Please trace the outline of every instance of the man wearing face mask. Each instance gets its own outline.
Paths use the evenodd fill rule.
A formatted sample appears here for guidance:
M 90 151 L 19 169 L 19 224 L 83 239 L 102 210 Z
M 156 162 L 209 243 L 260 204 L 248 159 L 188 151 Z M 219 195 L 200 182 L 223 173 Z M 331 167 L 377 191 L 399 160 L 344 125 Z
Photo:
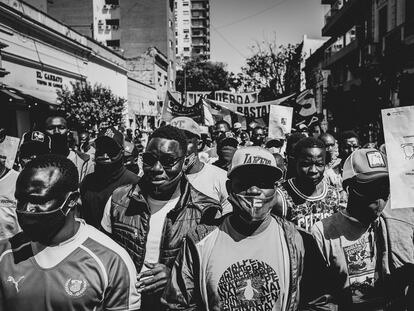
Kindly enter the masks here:
M 265 141 L 265 135 L 263 127 L 257 126 L 252 130 L 251 141 L 254 146 L 263 146 Z
M 45 131 L 51 139 L 51 154 L 57 154 L 62 155 L 70 159 L 74 163 L 78 170 L 80 181 L 82 181 L 85 176 L 93 171 L 93 164 L 90 160 L 90 156 L 76 151 L 69 148 L 68 141 L 68 130 L 67 123 L 66 119 L 62 116 L 58 114 L 53 114 L 46 118 L 44 126 Z
M 344 186 L 349 195 L 346 209 L 320 221 L 313 226 L 312 231 L 321 252 L 330 271 L 329 293 L 332 297 L 331 303 L 339 306 L 341 310 L 406 310 L 406 308 L 397 308 L 388 303 L 402 304 L 403 300 L 392 297 L 395 292 L 411 283 L 411 291 L 414 277 L 413 238 L 413 210 L 401 210 L 407 215 L 405 219 L 400 217 L 392 210 L 389 215 L 382 214 L 390 195 L 389 184 L 388 166 L 385 155 L 375 149 L 360 149 L 355 151 L 346 159 L 343 169 Z M 397 229 L 401 233 L 393 238 L 389 233 L 395 233 Z M 396 261 L 401 266 L 400 273 L 396 268 Z M 406 266 L 400 264 L 407 259 Z M 396 273 L 400 275 L 395 282 Z
M 127 252 L 104 234 L 75 217 L 75 210 L 78 203 L 78 173 L 74 164 L 63 156 L 51 154 L 39 156 L 27 164 L 19 176 L 16 184 L 17 214 L 19 223 L 23 231 L 9 239 L 0 242 L 0 310 L 9 311 L 43 310 L 47 311 L 60 310 L 64 311 L 81 310 L 138 310 L 140 306 L 140 297 L 135 287 L 136 270 Z
M 139 177 L 124 166 L 124 139 L 122 134 L 113 127 L 109 127 L 100 131 L 95 142 L 96 147 L 95 166 L 95 172 L 86 176 L 80 187 L 82 206 L 80 210 L 80 214 L 87 223 L 99 229 L 102 218 L 105 205 L 115 189 L 123 185 L 134 184 L 138 182 Z
M 311 249 L 317 251 L 316 245 L 309 236 L 306 241 L 292 223 L 271 214 L 276 198 L 276 183 L 282 176 L 282 172 L 277 166 L 273 155 L 265 149 L 255 146 L 238 149 L 234 155 L 228 177 L 227 185 L 229 194 L 229 200 L 233 207 L 233 213 L 226 216 L 218 227 L 214 226 L 200 225 L 188 234 L 178 256 L 171 274 L 171 279 L 163 295 L 163 302 L 172 310 L 297 310 L 308 302 L 312 296 L 304 285 L 304 269 L 317 269 L 321 266 L 315 261 L 304 262 L 305 246 L 311 255 Z
M 210 164 L 201 162 L 198 156 L 198 148 L 202 142 L 201 141 L 201 130 L 198 124 L 192 119 L 185 117 L 178 117 L 171 120 L 171 125 L 172 125 L 183 130 L 187 139 L 187 153 L 183 169 L 191 185 L 196 189 L 206 195 L 218 201 L 222 205 L 223 215 L 231 211 L 231 206 L 227 200 L 228 195 L 225 184 L 227 179 L 227 174 L 224 170 Z
M 146 149 L 142 156 L 144 174 L 138 183 L 120 187 L 116 189 L 106 204 L 101 226 L 122 246 L 126 249 L 133 259 L 138 272 L 138 287 L 143 296 L 141 310 L 162 310 L 160 303 L 160 296 L 170 275 L 170 270 L 184 238 L 188 231 L 201 222 L 213 222 L 215 217 L 221 210 L 219 203 L 195 189 L 188 181 L 183 172 L 183 167 L 187 151 L 187 141 L 183 131 L 170 125 L 158 128 L 150 137 Z
M 233 137 L 231 133 L 227 135 L 223 134 L 217 143 L 217 148 L 218 160 L 213 163 L 213 165 L 218 167 L 224 170 L 224 171 L 228 171 L 229 167 L 230 167 L 233 156 L 238 147 L 238 143 L 239 144 L 237 139 Z

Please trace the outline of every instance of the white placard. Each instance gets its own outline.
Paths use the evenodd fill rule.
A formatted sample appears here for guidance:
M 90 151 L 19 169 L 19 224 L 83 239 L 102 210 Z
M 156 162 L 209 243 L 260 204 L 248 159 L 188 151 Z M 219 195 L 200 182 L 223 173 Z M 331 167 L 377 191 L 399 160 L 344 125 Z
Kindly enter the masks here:
M 6 136 L 4 141 L 0 143 L 0 155 L 1 159 L 0 160 L 4 161 L 5 159 L 5 165 L 8 169 L 12 169 L 14 164 L 19 145 L 20 141 L 20 139 L 15 137 L 10 136 Z
M 391 209 L 404 208 L 410 208 L 414 207 L 414 106 L 407 107 L 400 107 L 382 110 L 382 115 L 384 134 L 389 170 L 391 201 Z
M 279 132 L 278 128 L 281 127 L 286 135 L 291 132 L 292 127 L 293 111 L 293 107 L 288 107 L 277 105 L 270 106 L 269 121 L 269 138 L 280 138 L 278 132 Z

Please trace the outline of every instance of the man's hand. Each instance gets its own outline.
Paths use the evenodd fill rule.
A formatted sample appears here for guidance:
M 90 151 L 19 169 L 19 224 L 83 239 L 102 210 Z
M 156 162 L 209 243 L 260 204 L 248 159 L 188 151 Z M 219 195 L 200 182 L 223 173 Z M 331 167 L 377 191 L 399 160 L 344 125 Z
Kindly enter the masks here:
M 154 263 L 144 262 L 144 264 L 149 270 L 145 271 L 137 275 L 137 281 L 136 285 L 138 292 L 143 293 L 149 294 L 153 294 L 162 290 L 163 290 L 170 276 L 171 271 L 166 265 L 159 263 Z

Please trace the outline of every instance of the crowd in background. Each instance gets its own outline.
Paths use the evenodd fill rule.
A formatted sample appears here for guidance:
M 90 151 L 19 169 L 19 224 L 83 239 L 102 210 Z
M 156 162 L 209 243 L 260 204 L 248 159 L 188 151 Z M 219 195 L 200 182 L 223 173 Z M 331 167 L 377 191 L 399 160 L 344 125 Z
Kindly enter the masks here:
M 102 124 L 98 133 L 69 131 L 64 116 L 51 113 L 41 127 L 22 136 L 14 168 L 7 168 L 3 158 L 0 166 L 0 310 L 226 310 L 414 310 L 414 209 L 391 209 L 389 176 L 385 145 L 379 141 L 363 145 L 355 131 L 345 131 L 336 136 L 324 126 L 300 126 L 288 135 L 280 127 L 269 136 L 268 129 L 253 122 L 245 128 L 239 123 L 219 121 L 208 130 L 187 117 L 179 117 L 149 133 Z

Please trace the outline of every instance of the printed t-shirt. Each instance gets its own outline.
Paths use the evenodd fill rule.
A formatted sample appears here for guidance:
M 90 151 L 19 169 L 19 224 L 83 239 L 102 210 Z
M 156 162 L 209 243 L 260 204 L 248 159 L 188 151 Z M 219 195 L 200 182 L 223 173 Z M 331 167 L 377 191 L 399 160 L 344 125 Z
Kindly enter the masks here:
M 18 177 L 19 173 L 14 170 L 9 170 L 0 180 L 0 240 L 10 238 L 21 230 L 17 220 L 16 209 L 16 200 L 14 195 L 16 186 L 16 181 Z
M 317 196 L 308 196 L 302 193 L 295 185 L 292 178 L 283 183 L 280 188 L 284 198 L 284 204 L 286 204 L 286 208 L 287 214 L 282 216 L 309 232 L 313 224 L 320 220 L 330 216 L 340 210 L 340 200 L 339 192 L 333 187 L 322 181 L 323 185 L 323 190 L 321 194 Z
M 163 229 L 166 216 L 178 203 L 180 196 L 180 187 L 178 186 L 171 198 L 167 201 L 163 201 L 154 199 L 149 196 L 147 200 L 151 213 L 148 236 L 147 235 L 145 261 L 152 263 L 157 263 L 159 259 L 160 247 L 162 231 Z M 111 207 L 112 195 L 107 202 L 105 208 L 103 217 L 101 223 L 102 226 L 107 232 L 112 233 L 111 215 Z M 140 272 L 148 270 L 148 269 L 144 264 Z
M 83 220 L 79 220 L 80 226 L 74 237 L 56 246 L 43 248 L 39 252 L 34 251 L 39 248 L 39 244 L 28 242 L 24 237 L 24 233 L 17 235 L 11 239 L 2 241 L 0 245 L 0 310 L 14 311 L 37 310 L 51 311 L 56 310 L 66 311 L 83 310 L 138 310 L 140 306 L 140 296 L 135 287 L 136 277 L 136 270 L 131 259 L 125 250 L 103 233 L 88 225 Z
M 335 272 L 339 286 L 338 290 L 345 294 L 343 290 L 348 289 L 352 299 L 352 303 L 356 305 L 363 305 L 365 310 L 377 310 L 377 306 L 383 305 L 383 295 L 378 281 L 379 277 L 377 266 L 377 253 L 376 240 L 377 236 L 374 224 L 368 228 L 363 227 L 359 221 L 347 215 L 346 211 L 337 213 L 330 217 L 316 223 L 312 228 L 312 232 L 329 267 Z
M 200 172 L 186 175 L 191 185 L 197 190 L 201 192 L 207 196 L 216 200 L 222 205 L 223 210 L 222 215 L 226 214 L 232 211 L 232 208 L 230 204 L 227 199 L 228 197 L 227 189 L 226 188 L 227 172 L 220 168 L 210 164 L 205 163 L 203 168 Z
M 206 276 L 208 303 L 210 310 L 236 310 L 241 311 L 264 310 L 286 310 L 288 294 L 290 269 L 288 248 L 285 239 L 283 230 L 273 218 L 267 228 L 256 235 L 246 237 L 239 234 L 231 225 L 228 216 L 221 226 L 206 267 Z

